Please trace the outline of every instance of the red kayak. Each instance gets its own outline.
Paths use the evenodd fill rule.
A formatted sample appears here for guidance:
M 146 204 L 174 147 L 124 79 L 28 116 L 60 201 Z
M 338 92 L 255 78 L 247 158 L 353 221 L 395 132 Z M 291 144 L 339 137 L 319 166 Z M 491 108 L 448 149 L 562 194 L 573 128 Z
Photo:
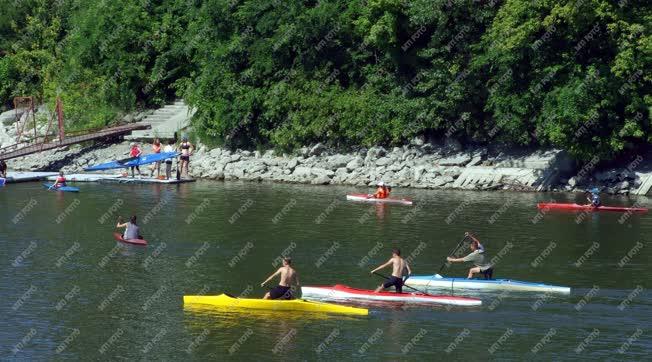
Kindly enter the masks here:
M 349 300 L 388 302 L 414 303 L 421 304 L 437 304 L 463 306 L 479 306 L 483 303 L 480 299 L 474 298 L 460 297 L 444 295 L 432 295 L 415 292 L 416 293 L 376 292 L 370 290 L 366 290 L 353 288 L 343 285 L 337 285 L 333 286 L 302 286 L 302 298 L 310 300 Z
M 647 208 L 625 207 L 603 206 L 594 207 L 591 205 L 581 205 L 573 203 L 538 203 L 537 206 L 539 209 L 560 210 L 575 210 L 598 211 L 604 211 L 627 212 L 646 212 L 649 210 Z
M 348 194 L 346 196 L 347 200 L 352 201 L 366 202 L 383 203 L 399 204 L 406 205 L 412 205 L 413 203 L 411 200 L 403 198 L 404 199 L 388 198 L 376 198 L 371 195 L 365 194 Z
M 115 232 L 113 234 L 115 239 L 124 243 L 136 245 L 146 246 L 147 245 L 147 241 L 143 239 L 124 239 L 122 235 L 122 234 Z

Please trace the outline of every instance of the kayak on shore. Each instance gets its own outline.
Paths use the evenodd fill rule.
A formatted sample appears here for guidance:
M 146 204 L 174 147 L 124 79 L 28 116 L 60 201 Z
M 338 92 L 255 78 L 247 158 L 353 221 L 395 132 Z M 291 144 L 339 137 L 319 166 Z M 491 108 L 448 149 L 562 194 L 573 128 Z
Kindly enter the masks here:
M 538 203 L 537 206 L 538 209 L 561 210 L 574 210 L 597 211 L 604 211 L 627 212 L 648 212 L 648 208 L 628 207 L 602 206 L 595 207 L 591 205 L 582 205 L 574 203 Z
M 214 296 L 199 296 L 187 295 L 183 297 L 184 305 L 189 304 L 202 304 L 220 307 L 229 307 L 225 310 L 237 312 L 244 310 L 296 311 L 337 314 L 362 315 L 368 315 L 368 309 L 348 306 L 297 299 L 288 300 L 254 299 L 238 298 L 224 294 Z
M 86 171 L 93 171 L 115 169 L 134 167 L 156 162 L 162 161 L 167 159 L 174 158 L 180 154 L 177 152 L 165 152 L 159 153 L 150 154 L 138 157 L 133 157 L 114 161 L 96 165 L 83 169 Z
M 52 187 L 53 184 L 44 183 L 43 186 L 49 190 L 53 191 L 70 192 L 79 192 L 79 188 L 75 187 L 68 186 Z
M 435 275 L 413 275 L 406 281 L 406 285 L 448 290 L 455 289 L 478 290 L 483 290 L 487 291 L 494 290 L 501 290 L 527 292 L 541 292 L 570 294 L 571 287 L 560 286 L 506 279 L 478 279 L 456 278 L 443 277 L 437 274 Z
M 374 292 L 373 290 L 368 290 L 352 288 L 344 285 L 336 285 L 332 286 L 307 286 L 301 287 L 303 298 L 311 300 L 342 300 L 394 302 L 422 304 L 432 304 L 462 306 L 479 306 L 483 303 L 480 299 L 474 298 L 439 295 L 432 295 L 421 293 Z
M 146 246 L 148 242 L 146 240 L 142 239 L 124 239 L 123 235 L 117 232 L 113 233 L 115 239 L 124 243 L 136 245 Z
M 372 195 L 364 194 L 347 194 L 345 198 L 349 201 L 368 202 L 383 203 L 398 204 L 407 205 L 411 205 L 414 203 L 408 199 L 384 198 L 376 198 Z

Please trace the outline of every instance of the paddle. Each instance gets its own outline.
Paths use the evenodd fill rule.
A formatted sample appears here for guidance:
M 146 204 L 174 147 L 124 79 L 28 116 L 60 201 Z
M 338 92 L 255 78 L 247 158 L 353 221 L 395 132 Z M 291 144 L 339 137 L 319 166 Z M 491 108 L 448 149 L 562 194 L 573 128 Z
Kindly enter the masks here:
M 451 250 L 451 252 L 449 252 L 447 256 L 452 256 L 461 245 L 468 237 L 469 236 L 465 234 L 464 238 L 456 245 L 454 249 Z M 441 277 L 440 274 L 441 272 L 448 263 L 448 261 L 447 261 L 443 263 L 436 275 L 437 276 Z
M 177 181 L 181 179 L 180 173 L 179 162 L 179 158 L 177 158 L 176 161 L 176 179 Z
M 404 287 L 409 288 L 416 291 L 426 295 L 431 295 L 426 292 L 412 287 L 407 285 L 404 285 Z M 377 272 L 372 273 L 383 278 L 389 280 L 389 277 L 386 276 Z M 403 281 L 407 280 L 407 278 Z M 408 277 L 409 279 L 409 276 Z

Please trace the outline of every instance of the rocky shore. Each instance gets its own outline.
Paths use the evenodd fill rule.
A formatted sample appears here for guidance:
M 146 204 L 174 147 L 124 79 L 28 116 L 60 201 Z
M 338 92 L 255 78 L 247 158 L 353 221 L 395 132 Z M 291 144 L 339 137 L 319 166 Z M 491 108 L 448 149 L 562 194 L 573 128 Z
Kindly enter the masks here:
M 409 144 L 401 147 L 385 148 L 379 146 L 347 153 L 338 153 L 321 144 L 305 147 L 292 154 L 280 154 L 272 150 L 263 151 L 231 150 L 219 148 L 210 149 L 199 144 L 191 160 L 191 176 L 199 179 L 264 181 L 326 185 L 331 184 L 362 186 L 372 186 L 381 180 L 393 186 L 432 189 L 541 191 L 561 191 L 578 192 L 590 187 L 601 187 L 604 192 L 623 195 L 640 194 L 646 183 L 652 182 L 643 155 L 621 168 L 601 169 L 596 161 L 583 164 L 572 161 L 563 151 L 555 150 L 522 151 L 479 147 L 463 147 L 455 141 L 428 142 L 423 138 L 416 138 Z M 108 144 L 78 145 L 48 153 L 34 155 L 8 161 L 10 170 L 21 171 L 57 171 L 61 169 L 68 173 L 82 172 L 84 167 L 127 157 L 128 142 Z M 143 151 L 149 152 L 148 145 L 143 145 Z

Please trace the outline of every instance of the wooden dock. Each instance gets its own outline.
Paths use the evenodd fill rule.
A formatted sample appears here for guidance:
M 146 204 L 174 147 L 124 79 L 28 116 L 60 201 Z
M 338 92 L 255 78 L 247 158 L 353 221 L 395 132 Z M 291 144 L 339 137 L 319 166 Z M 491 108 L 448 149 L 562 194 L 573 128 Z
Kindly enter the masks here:
M 195 179 L 184 179 L 178 180 L 174 178 L 168 180 L 145 177 L 139 178 L 140 177 L 133 178 L 119 174 L 95 174 L 90 173 L 86 174 L 69 174 L 65 175 L 68 182 L 103 182 L 133 184 L 177 184 L 182 183 L 195 182 Z M 6 183 L 12 183 L 38 181 L 55 181 L 58 175 L 58 172 L 8 172 L 7 176 Z

